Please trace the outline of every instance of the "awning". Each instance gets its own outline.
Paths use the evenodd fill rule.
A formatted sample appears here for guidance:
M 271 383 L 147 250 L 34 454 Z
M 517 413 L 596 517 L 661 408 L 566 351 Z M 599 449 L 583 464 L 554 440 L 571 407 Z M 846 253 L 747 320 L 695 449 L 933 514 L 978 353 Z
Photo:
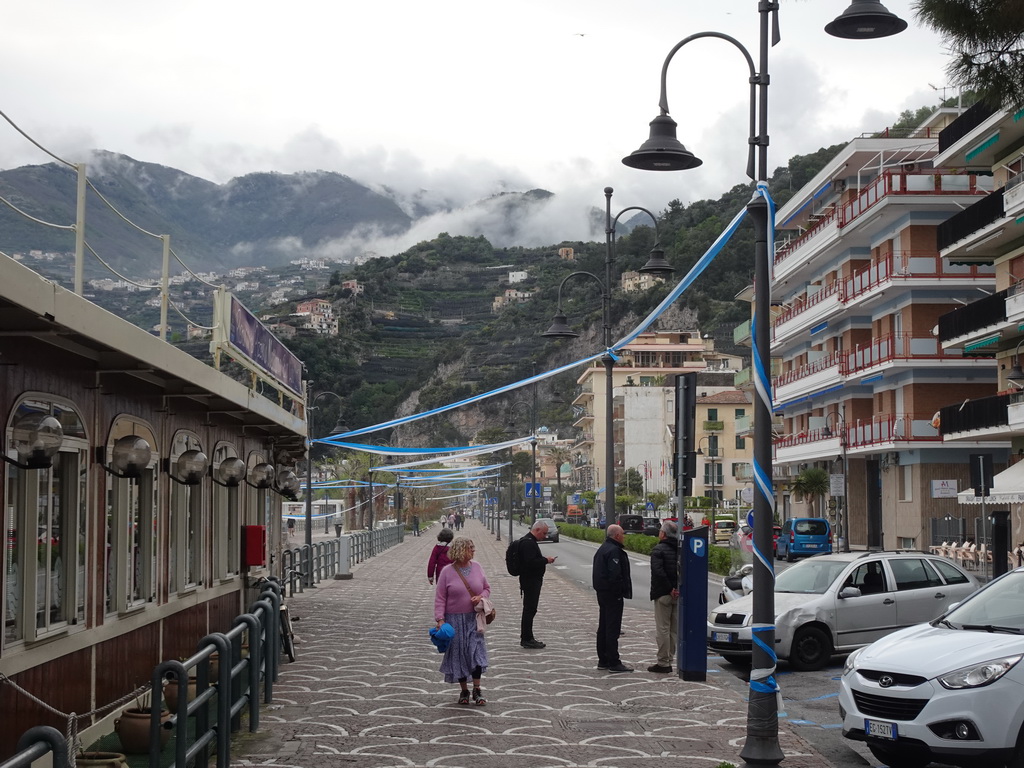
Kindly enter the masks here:
M 987 504 L 1024 503 L 1024 461 L 1019 461 L 1005 470 L 995 475 L 993 479 L 993 485 L 989 495 L 983 498 L 975 495 L 973 487 L 957 494 L 958 501 L 962 504 L 981 504 L 983 500 Z

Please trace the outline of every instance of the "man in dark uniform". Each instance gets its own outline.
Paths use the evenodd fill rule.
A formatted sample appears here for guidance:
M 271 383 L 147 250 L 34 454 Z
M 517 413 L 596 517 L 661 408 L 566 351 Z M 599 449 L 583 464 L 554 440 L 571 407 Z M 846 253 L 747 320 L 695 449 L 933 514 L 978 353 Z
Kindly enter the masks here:
M 632 672 L 633 668 L 623 664 L 619 655 L 618 645 L 625 599 L 632 599 L 632 588 L 628 556 L 623 543 L 626 534 L 621 526 L 614 524 L 607 527 L 605 541 L 595 554 L 593 564 L 593 586 L 597 594 L 599 609 L 599 620 L 596 645 L 598 658 L 598 669 L 605 669 L 611 672 Z
M 539 541 L 546 539 L 548 528 L 546 523 L 538 521 L 520 541 L 519 548 L 519 560 L 520 564 L 519 579 L 521 592 L 523 599 L 523 611 L 521 621 L 521 647 L 535 649 L 544 648 L 546 644 L 537 640 L 534 635 L 533 622 L 538 609 L 539 597 L 547 564 L 554 563 L 555 557 L 543 556 L 539 546 Z

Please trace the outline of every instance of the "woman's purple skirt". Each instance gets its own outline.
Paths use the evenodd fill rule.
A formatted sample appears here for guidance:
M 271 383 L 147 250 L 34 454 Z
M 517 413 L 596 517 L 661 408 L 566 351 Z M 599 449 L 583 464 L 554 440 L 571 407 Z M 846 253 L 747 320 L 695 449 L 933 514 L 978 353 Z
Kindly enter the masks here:
M 479 666 L 483 675 L 488 665 L 488 657 L 484 633 L 478 632 L 475 611 L 470 613 L 446 614 L 444 620 L 454 628 L 455 633 L 444 655 L 440 668 L 446 683 L 454 683 L 461 679 L 472 679 L 474 667 Z

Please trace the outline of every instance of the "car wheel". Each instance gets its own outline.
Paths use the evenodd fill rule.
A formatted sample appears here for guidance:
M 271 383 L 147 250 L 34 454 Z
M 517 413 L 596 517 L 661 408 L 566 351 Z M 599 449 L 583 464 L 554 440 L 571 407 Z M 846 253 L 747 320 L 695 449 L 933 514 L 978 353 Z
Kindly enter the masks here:
M 751 657 L 745 656 L 726 654 L 722 654 L 722 658 L 727 662 L 739 666 L 749 667 L 751 664 Z
M 555 536 L 552 540 L 553 543 L 558 543 L 559 541 L 559 537 L 557 536 Z
M 930 758 L 917 757 L 909 755 L 904 752 L 897 752 L 881 747 L 876 746 L 869 744 L 868 747 L 873 756 L 887 766 L 898 768 L 923 768 L 931 763 Z
M 828 634 L 820 628 L 811 626 L 802 628 L 796 632 L 790 652 L 789 661 L 790 666 L 799 671 L 812 671 L 819 670 L 826 666 L 832 655 L 832 643 Z
M 795 562 L 795 558 L 791 551 L 787 550 L 785 557 L 786 562 L 791 563 Z

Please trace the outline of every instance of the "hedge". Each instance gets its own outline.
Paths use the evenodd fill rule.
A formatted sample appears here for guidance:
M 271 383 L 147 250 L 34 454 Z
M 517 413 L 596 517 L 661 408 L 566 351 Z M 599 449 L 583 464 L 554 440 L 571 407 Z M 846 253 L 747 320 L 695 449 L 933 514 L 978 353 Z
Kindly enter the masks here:
M 560 534 L 573 538 L 589 541 L 600 544 L 606 539 L 605 530 L 582 525 L 558 522 L 556 525 Z M 732 564 L 732 557 L 729 549 L 711 544 L 709 548 L 709 559 L 708 563 L 709 571 L 721 575 L 729 575 Z M 630 533 L 626 535 L 623 543 L 625 548 L 630 551 L 649 556 L 651 551 L 658 542 L 658 537 L 641 534 Z

